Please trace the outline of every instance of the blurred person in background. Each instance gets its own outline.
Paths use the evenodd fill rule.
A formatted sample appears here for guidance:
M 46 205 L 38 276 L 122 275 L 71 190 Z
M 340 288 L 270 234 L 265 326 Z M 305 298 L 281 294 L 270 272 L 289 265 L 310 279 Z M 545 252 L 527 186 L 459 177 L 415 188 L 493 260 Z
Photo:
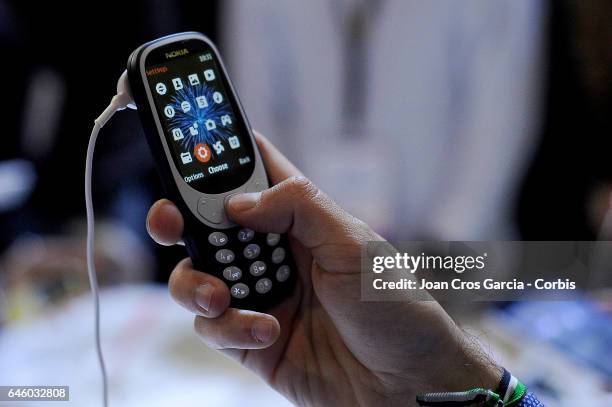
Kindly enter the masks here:
M 247 2 L 237 0 L 223 3 L 222 42 L 227 49 L 230 66 L 254 127 L 266 134 L 323 189 L 328 191 L 350 211 L 390 237 L 408 239 L 424 235 L 440 239 L 474 240 L 517 237 L 511 213 L 522 177 L 534 149 L 540 119 L 547 10 L 547 2 L 526 0 L 450 2 L 446 1 L 362 0 L 277 1 Z
M 602 154 L 610 144 L 604 137 L 610 134 L 610 24 L 610 3 L 605 1 L 572 2 L 475 0 L 466 2 L 386 0 L 252 1 L 233 0 L 222 3 L 221 41 L 253 126 L 266 134 L 319 185 L 333 195 L 345 207 L 390 238 L 430 237 L 450 240 L 525 239 L 593 239 L 601 219 L 602 193 L 594 201 L 592 194 L 611 182 L 611 170 Z

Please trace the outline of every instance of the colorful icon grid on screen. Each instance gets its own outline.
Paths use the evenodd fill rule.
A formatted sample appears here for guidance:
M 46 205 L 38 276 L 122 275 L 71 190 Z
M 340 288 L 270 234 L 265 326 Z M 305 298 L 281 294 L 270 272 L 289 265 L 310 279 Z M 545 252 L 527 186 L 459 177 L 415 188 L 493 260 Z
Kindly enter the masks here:
M 212 150 L 218 155 L 224 151 L 217 142 L 226 143 L 231 136 L 234 146 L 236 134 L 232 126 L 233 122 L 231 109 L 224 96 L 208 84 L 208 78 L 196 81 L 194 76 L 188 76 L 186 82 L 178 78 L 173 85 L 180 83 L 180 89 L 175 91 L 171 99 L 171 103 L 164 107 L 164 113 L 167 119 L 175 141 L 181 143 L 185 151 L 192 151 L 196 144 L 206 144 L 210 146 L 219 146 Z

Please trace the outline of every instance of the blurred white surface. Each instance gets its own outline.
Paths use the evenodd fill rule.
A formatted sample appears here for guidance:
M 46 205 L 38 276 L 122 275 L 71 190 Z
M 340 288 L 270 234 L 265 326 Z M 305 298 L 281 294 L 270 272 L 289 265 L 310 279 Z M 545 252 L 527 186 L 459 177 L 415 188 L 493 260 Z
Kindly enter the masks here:
M 101 293 L 103 345 L 109 376 L 111 406 L 245 406 L 282 406 L 291 404 L 270 388 L 256 376 L 233 361 L 200 343 L 193 330 L 193 317 L 171 300 L 165 287 L 157 286 L 133 285 L 105 290 Z M 70 402 L 53 402 L 19 403 L 20 406 L 32 405 L 37 406 L 101 406 L 101 380 L 94 349 L 92 302 L 90 295 L 85 295 L 34 319 L 6 326 L 0 334 L 0 385 L 70 385 Z M 10 404 L 0 402 L 0 406 Z
M 518 0 L 472 0 L 463 2 L 403 0 L 228 1 L 223 1 L 221 47 L 251 124 L 269 138 L 309 177 L 346 209 L 388 237 L 406 240 L 425 235 L 445 240 L 506 239 L 512 237 L 512 206 L 523 171 L 528 163 L 539 126 L 546 6 L 544 1 Z M 361 53 L 349 53 L 344 38 L 363 36 Z M 354 98 L 362 101 L 364 111 L 348 118 L 343 113 Z M 365 9 L 361 31 L 349 23 L 360 8 Z M 362 73 L 362 79 L 346 85 L 347 74 L 356 69 Z M 349 97 L 346 90 L 363 88 Z

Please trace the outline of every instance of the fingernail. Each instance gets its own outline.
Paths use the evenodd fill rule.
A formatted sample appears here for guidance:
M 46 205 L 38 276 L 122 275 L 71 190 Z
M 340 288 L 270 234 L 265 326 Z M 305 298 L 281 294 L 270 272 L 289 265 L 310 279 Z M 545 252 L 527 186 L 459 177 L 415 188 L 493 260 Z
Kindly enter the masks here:
M 233 210 L 240 211 L 244 211 L 253 208 L 257 203 L 260 197 L 261 193 L 259 192 L 254 192 L 250 193 L 244 193 L 235 195 L 230 197 L 228 204 L 231 205 Z
M 270 341 L 272 335 L 272 331 L 273 327 L 271 322 L 264 320 L 265 321 L 258 320 L 253 323 L 252 329 L 252 335 L 256 342 L 261 343 L 266 343 Z
M 209 310 L 214 290 L 214 287 L 210 284 L 206 283 L 196 288 L 195 295 L 195 300 L 196 304 L 206 312 L 210 311 Z

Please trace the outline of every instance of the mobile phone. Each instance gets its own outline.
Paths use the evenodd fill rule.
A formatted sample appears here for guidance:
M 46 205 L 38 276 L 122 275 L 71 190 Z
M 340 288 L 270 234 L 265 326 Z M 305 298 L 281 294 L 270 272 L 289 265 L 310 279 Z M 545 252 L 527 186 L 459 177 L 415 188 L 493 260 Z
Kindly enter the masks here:
M 229 286 L 232 301 L 230 306 L 243 309 L 264 310 L 275 305 L 291 294 L 296 280 L 297 271 L 286 235 L 257 233 L 232 222 L 225 213 L 224 204 L 228 196 L 238 193 L 262 191 L 270 186 L 266 170 L 253 136 L 252 130 L 217 49 L 208 38 L 198 32 L 187 32 L 168 36 L 146 43 L 134 50 L 129 58 L 127 68 L 130 87 L 148 142 L 166 194 L 178 207 L 184 218 L 184 241 L 195 268 L 217 276 Z

